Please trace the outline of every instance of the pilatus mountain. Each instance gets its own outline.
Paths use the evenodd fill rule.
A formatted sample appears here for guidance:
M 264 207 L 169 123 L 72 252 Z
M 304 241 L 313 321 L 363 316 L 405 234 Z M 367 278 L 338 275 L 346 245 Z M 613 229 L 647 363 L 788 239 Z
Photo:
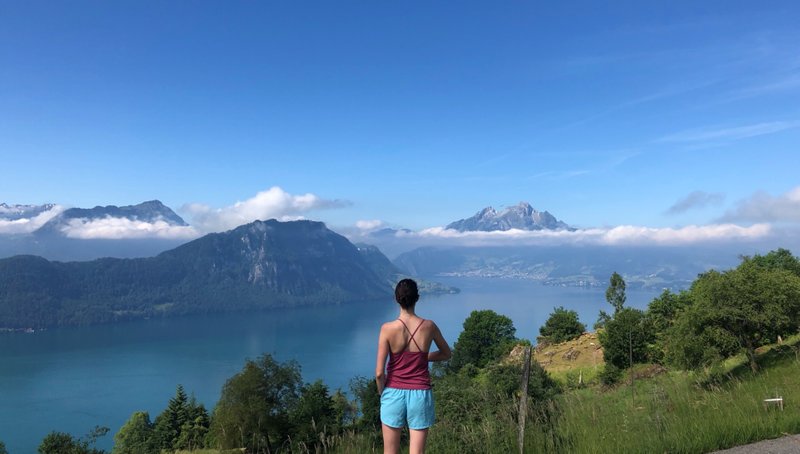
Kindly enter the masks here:
M 535 209 L 528 202 L 521 202 L 517 205 L 507 208 L 499 212 L 492 207 L 486 207 L 470 218 L 458 220 L 449 224 L 445 228 L 462 232 L 471 231 L 504 231 L 513 229 L 526 230 L 556 230 L 565 229 L 572 230 L 567 224 L 557 219 L 547 211 L 541 212 Z
M 308 221 L 281 222 L 270 220 L 253 222 L 223 233 L 210 234 L 150 258 L 123 259 L 107 258 L 84 262 L 57 262 L 34 256 L 18 256 L 0 260 L 0 328 L 38 328 L 50 326 L 98 323 L 137 318 L 258 309 L 385 298 L 391 296 L 391 283 L 400 272 L 375 248 L 358 248 L 342 236 L 326 228 L 323 223 Z

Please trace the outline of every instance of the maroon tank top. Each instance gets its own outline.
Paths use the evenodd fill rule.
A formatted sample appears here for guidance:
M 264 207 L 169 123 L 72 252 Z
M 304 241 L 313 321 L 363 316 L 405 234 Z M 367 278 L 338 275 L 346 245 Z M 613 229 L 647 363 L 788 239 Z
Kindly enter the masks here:
M 419 346 L 414 338 L 415 334 L 426 320 L 422 320 L 413 333 L 408 328 L 402 320 L 398 319 L 402 323 L 404 327 L 411 335 L 403 350 L 396 354 L 390 351 L 389 360 L 387 367 L 387 378 L 384 386 L 397 389 L 418 390 L 426 390 L 431 389 L 431 384 L 428 366 L 428 352 L 422 350 Z M 414 352 L 407 350 L 412 340 L 420 351 Z

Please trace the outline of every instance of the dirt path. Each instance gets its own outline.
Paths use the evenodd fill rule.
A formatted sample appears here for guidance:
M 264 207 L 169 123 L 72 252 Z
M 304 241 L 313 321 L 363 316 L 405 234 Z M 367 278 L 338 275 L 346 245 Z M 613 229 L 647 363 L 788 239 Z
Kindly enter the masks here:
M 790 435 L 776 439 L 763 441 L 747 445 L 740 446 L 728 449 L 717 451 L 712 454 L 748 454 L 752 453 L 765 454 L 796 454 L 800 453 L 800 435 Z

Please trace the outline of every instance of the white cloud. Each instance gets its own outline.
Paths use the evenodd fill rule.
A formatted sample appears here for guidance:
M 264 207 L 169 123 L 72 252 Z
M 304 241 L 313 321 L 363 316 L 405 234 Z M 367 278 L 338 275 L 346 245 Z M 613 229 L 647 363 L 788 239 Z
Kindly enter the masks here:
M 800 121 L 776 121 L 729 128 L 715 128 L 697 129 L 680 132 L 663 137 L 657 142 L 681 142 L 690 143 L 716 141 L 724 141 L 739 140 L 764 135 L 772 134 L 800 127 Z
M 197 230 L 190 226 L 174 226 L 163 220 L 158 220 L 154 222 L 148 222 L 123 218 L 106 217 L 99 219 L 91 219 L 84 218 L 70 219 L 67 224 L 61 227 L 61 232 L 69 238 L 84 239 L 136 239 L 149 238 L 172 239 L 190 239 L 199 236 Z
M 756 193 L 749 198 L 739 202 L 735 208 L 727 212 L 720 220 L 722 222 L 741 221 L 748 222 L 800 222 L 800 185 L 791 190 L 778 196 L 773 196 L 764 192 L 760 192 Z
M 380 220 L 358 220 L 355 225 L 358 229 L 366 231 L 373 230 L 384 226 L 384 222 Z
M 758 224 L 747 227 L 730 224 L 717 224 L 703 226 L 692 225 L 679 228 L 656 228 L 623 225 L 611 228 L 597 228 L 572 231 L 562 230 L 548 230 L 534 231 L 516 230 L 485 232 L 459 232 L 455 230 L 436 227 L 416 232 L 398 232 L 397 237 L 435 242 L 439 244 L 469 246 L 555 245 L 664 245 L 683 245 L 710 242 L 760 240 L 771 234 L 771 227 L 767 224 Z
M 214 232 L 228 230 L 256 220 L 264 220 L 273 218 L 281 220 L 299 219 L 303 213 L 318 209 L 335 208 L 349 205 L 346 201 L 324 199 L 312 194 L 293 195 L 276 186 L 264 191 L 257 193 L 254 197 L 223 208 L 213 208 L 207 205 L 197 203 L 184 205 L 182 211 L 188 213 L 192 218 L 191 224 L 201 232 Z
M 64 211 L 64 207 L 55 204 L 50 210 L 42 212 L 36 216 L 29 218 L 24 218 L 13 220 L 8 220 L 0 219 L 0 234 L 25 234 L 30 233 L 36 230 L 46 223 L 51 219 Z

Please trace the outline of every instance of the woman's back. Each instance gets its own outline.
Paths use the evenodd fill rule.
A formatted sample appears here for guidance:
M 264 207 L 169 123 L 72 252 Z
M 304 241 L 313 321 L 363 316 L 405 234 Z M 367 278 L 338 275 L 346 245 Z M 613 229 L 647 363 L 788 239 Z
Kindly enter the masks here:
M 436 325 L 430 320 L 426 320 L 414 315 L 405 320 L 400 318 L 384 324 L 382 329 L 386 329 L 387 339 L 389 342 L 391 352 L 396 354 L 406 350 L 413 352 L 428 352 L 433 341 L 434 334 L 436 331 Z

